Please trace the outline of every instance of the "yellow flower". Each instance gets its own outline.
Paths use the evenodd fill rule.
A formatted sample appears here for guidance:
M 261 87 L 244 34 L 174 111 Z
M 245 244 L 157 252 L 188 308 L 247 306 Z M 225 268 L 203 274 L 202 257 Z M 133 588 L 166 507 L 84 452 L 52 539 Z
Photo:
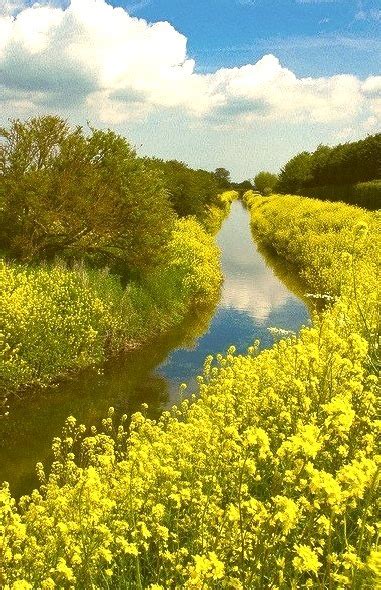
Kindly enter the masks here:
M 132 543 L 128 543 L 125 539 L 121 537 L 116 537 L 116 542 L 120 547 L 123 552 L 124 553 L 128 555 L 138 556 L 139 554 L 138 548 L 137 548 L 136 544 Z
M 274 521 L 275 523 L 279 522 L 280 523 L 284 533 L 288 534 L 292 528 L 294 528 L 298 521 L 299 511 L 298 507 L 295 502 L 291 499 L 283 496 L 276 496 L 274 499 L 274 503 L 276 507 L 277 511 L 274 516 Z
M 30 590 L 33 588 L 32 584 L 31 584 L 25 580 L 18 580 L 13 583 L 11 587 L 11 590 Z
M 319 562 L 317 554 L 309 547 L 305 545 L 295 545 L 294 548 L 296 555 L 293 560 L 293 564 L 297 572 L 310 572 L 317 573 L 317 572 L 321 565 L 321 563 Z
M 41 586 L 42 590 L 54 590 L 55 587 L 56 589 L 56 585 L 53 579 L 51 578 L 46 578 L 46 579 L 42 581 Z
M 60 574 L 70 582 L 75 582 L 75 577 L 73 574 L 73 570 L 69 567 L 67 566 L 66 562 L 63 558 L 59 558 L 56 568 L 56 572 Z
M 214 552 L 209 552 L 208 556 L 204 555 L 196 555 L 194 558 L 195 563 L 194 572 L 197 578 L 201 580 L 205 578 L 209 578 L 215 580 L 221 579 L 224 574 L 224 564 L 219 560 Z
M 381 585 L 381 551 L 379 550 L 372 550 L 368 558 L 367 562 L 367 566 L 373 575 L 375 579 L 375 581 Z

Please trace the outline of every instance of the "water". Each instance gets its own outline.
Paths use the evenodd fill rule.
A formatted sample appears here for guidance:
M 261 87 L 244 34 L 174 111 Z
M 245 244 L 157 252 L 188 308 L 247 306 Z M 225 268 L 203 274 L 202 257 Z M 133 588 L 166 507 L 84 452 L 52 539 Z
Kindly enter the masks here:
M 206 355 L 226 351 L 229 346 L 234 344 L 238 352 L 245 352 L 255 339 L 260 339 L 262 348 L 270 347 L 275 342 L 268 329 L 274 327 L 295 331 L 310 320 L 308 310 L 302 299 L 303 287 L 296 277 L 289 277 L 290 269 L 268 252 L 260 253 L 250 231 L 248 213 L 239 202 L 234 202 L 230 214 L 217 237 L 217 242 L 221 250 L 224 279 L 221 298 L 212 318 L 209 328 L 194 344 L 192 348 L 180 347 L 171 352 L 164 363 L 158 367 L 158 372 L 177 385 L 184 381 L 188 382 L 199 373 Z M 273 265 L 286 269 L 286 279 L 288 286 L 273 271 Z
M 175 402 L 181 382 L 187 382 L 190 390 L 195 389 L 195 377 L 202 371 L 203 361 L 208 354 L 224 353 L 231 344 L 235 345 L 238 352 L 244 352 L 256 339 L 260 339 L 262 349 L 271 346 L 274 340 L 267 328 L 274 327 L 295 331 L 310 320 L 308 310 L 302 298 L 303 287 L 289 268 L 272 254 L 258 249 L 251 235 L 248 214 L 239 202 L 235 203 L 217 238 L 222 254 L 224 282 L 219 303 L 214 309 L 210 307 L 191 317 L 177 330 L 145 349 L 132 352 L 120 359 L 107 363 L 102 369 L 85 371 L 75 378 L 59 385 L 29 394 L 27 398 L 12 400 L 10 417 L 0 420 L 0 480 L 10 481 L 12 491 L 16 496 L 28 492 L 37 485 L 34 468 L 37 461 L 49 463 L 51 442 L 54 436 L 59 436 L 63 424 L 67 416 L 72 415 L 85 424 L 97 424 L 111 406 L 115 407 L 118 413 L 130 413 L 139 409 L 142 403 L 148 403 L 152 417 L 157 417 L 164 408 Z

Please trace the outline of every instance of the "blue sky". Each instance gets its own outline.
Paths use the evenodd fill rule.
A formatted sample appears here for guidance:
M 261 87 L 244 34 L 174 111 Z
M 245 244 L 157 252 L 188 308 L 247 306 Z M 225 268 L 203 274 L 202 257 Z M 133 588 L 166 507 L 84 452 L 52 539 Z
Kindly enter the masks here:
M 73 124 L 85 124 L 88 120 L 95 126 L 112 128 L 129 138 L 140 153 L 181 160 L 195 167 L 210 169 L 223 166 L 231 170 L 233 179 L 250 178 L 262 169 L 277 171 L 284 162 L 299 151 L 315 149 L 319 143 L 333 144 L 353 140 L 381 130 L 381 0 L 39 0 L 0 0 L 0 125 L 13 117 L 23 118 L 52 112 L 66 118 Z
M 377 0 L 216 0 L 150 0 L 119 2 L 112 0 L 114 5 L 124 5 L 134 14 L 150 21 L 167 20 L 188 38 L 188 49 L 190 56 L 195 57 L 198 71 L 213 71 L 218 68 L 239 66 L 257 61 L 265 53 L 275 53 L 282 63 L 300 76 L 322 76 L 343 73 L 353 73 L 363 76 L 379 73 L 381 60 L 381 1 Z

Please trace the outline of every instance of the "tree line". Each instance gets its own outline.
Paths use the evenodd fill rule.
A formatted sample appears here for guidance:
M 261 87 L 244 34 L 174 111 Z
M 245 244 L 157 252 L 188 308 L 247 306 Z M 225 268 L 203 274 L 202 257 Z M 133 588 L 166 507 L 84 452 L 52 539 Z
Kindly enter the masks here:
M 281 170 L 279 177 L 278 188 L 281 192 L 297 192 L 304 188 L 337 185 L 350 185 L 370 181 L 381 178 L 381 133 L 371 135 L 362 140 L 338 145 L 334 147 L 319 145 L 317 149 L 311 153 L 305 151 L 298 154 L 289 160 Z
M 313 152 L 304 151 L 291 158 L 282 168 L 279 175 L 264 171 L 260 172 L 254 179 L 255 188 L 263 194 L 274 192 L 294 194 L 309 194 L 313 197 L 315 191 L 317 198 L 328 198 L 333 200 L 335 194 L 341 199 L 345 200 L 346 195 L 352 199 L 364 197 L 365 190 L 372 192 L 372 187 L 366 187 L 362 190 L 355 191 L 350 188 L 360 183 L 369 183 L 381 178 L 381 132 L 361 140 L 338 145 L 333 147 L 321 145 Z M 328 190 L 330 186 L 333 190 Z M 344 191 L 343 187 L 348 187 Z

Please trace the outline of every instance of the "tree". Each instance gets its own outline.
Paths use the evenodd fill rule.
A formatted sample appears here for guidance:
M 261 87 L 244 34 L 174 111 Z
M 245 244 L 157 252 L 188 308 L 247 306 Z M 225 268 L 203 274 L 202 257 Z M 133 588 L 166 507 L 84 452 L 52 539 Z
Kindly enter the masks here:
M 263 194 L 270 194 L 273 190 L 277 184 L 278 180 L 278 176 L 270 172 L 265 171 L 261 171 L 255 176 L 254 181 L 255 188 Z
M 287 162 L 281 170 L 279 177 L 279 191 L 286 193 L 296 193 L 304 186 L 308 186 L 312 179 L 312 158 L 310 153 L 305 151 L 297 155 Z
M 159 175 L 145 166 L 144 161 L 138 158 L 126 139 L 110 131 L 91 129 L 86 136 L 81 127 L 70 129 L 67 123 L 58 117 L 36 117 L 25 122 L 11 120 L 10 129 L 0 129 L 0 192 L 3 202 L 1 225 L 2 242 L 12 255 L 27 261 L 61 255 L 84 257 L 110 264 L 118 263 L 128 272 L 141 272 L 158 261 L 166 245 L 174 217 L 167 193 Z
M 308 181 L 311 186 L 319 186 L 327 184 L 327 170 L 331 157 L 332 151 L 331 147 L 320 144 L 316 150 L 311 155 L 311 177 Z
M 308 187 L 349 186 L 358 183 L 376 180 L 381 178 L 381 132 L 358 141 L 342 144 L 332 147 L 321 145 L 312 153 L 304 152 L 299 153 L 288 161 L 281 171 L 279 181 L 279 191 L 284 192 L 299 192 Z
M 195 170 L 188 167 L 185 163 L 174 160 L 166 161 L 155 158 L 146 158 L 145 161 L 148 168 L 153 170 L 160 174 L 162 181 L 168 192 L 170 201 L 176 213 L 181 217 L 192 215 L 200 219 L 204 216 L 206 207 L 214 203 L 222 189 L 214 173 L 199 169 Z
M 253 183 L 249 180 L 245 180 L 238 183 L 231 183 L 231 188 L 241 193 L 242 194 L 250 190 L 254 190 L 254 186 Z
M 226 189 L 229 188 L 231 184 L 230 173 L 227 169 L 220 167 L 215 169 L 214 174 L 215 177 L 219 185 L 222 189 Z

